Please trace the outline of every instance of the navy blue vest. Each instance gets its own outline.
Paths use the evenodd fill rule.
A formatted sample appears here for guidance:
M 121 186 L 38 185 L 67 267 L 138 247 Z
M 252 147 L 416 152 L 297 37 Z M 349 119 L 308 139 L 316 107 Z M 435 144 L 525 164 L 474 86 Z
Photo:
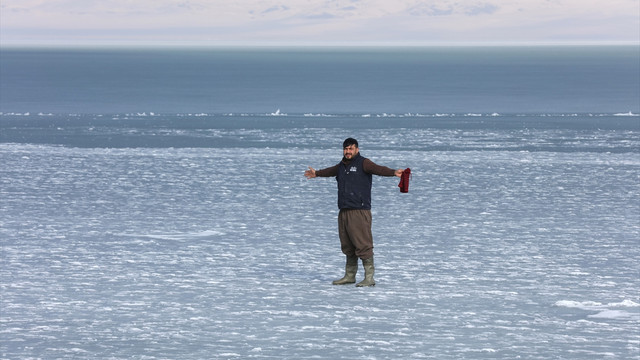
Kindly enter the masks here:
M 365 158 L 358 154 L 346 166 L 342 161 L 339 165 L 338 173 L 336 177 L 338 188 L 338 205 L 339 209 L 358 209 L 371 210 L 371 204 L 372 175 L 364 172 L 363 165 Z

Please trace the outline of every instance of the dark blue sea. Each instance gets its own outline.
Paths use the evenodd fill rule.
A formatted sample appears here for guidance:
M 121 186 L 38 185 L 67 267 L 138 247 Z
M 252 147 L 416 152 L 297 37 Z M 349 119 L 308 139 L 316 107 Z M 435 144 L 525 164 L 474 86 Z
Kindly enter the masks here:
M 640 48 L 621 46 L 532 47 L 314 48 L 0 48 L 0 359 L 560 359 L 640 359 Z M 380 165 L 413 169 L 408 195 L 399 192 L 397 178 L 374 177 L 372 210 L 377 285 L 370 288 L 330 285 L 345 272 L 337 231 L 336 185 L 334 179 L 304 179 L 306 167 L 323 168 L 336 164 L 342 156 L 341 143 L 348 136 L 359 140 L 361 153 Z

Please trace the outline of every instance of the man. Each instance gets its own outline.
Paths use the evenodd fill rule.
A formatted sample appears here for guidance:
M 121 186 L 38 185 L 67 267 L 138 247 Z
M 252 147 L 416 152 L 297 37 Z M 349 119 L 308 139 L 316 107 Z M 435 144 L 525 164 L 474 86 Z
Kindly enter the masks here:
M 360 154 L 357 140 L 348 137 L 343 144 L 343 157 L 340 163 L 334 166 L 320 170 L 316 170 L 311 167 L 304 174 L 307 179 L 318 177 L 336 177 L 338 188 L 338 206 L 340 210 L 338 217 L 338 228 L 342 251 L 346 256 L 345 274 L 343 278 L 333 281 L 334 285 L 354 284 L 358 267 L 358 257 L 362 260 L 365 271 L 365 278 L 355 286 L 362 287 L 376 285 L 374 280 L 373 241 L 371 227 L 371 197 L 372 175 L 401 177 L 403 169 L 396 170 L 383 166 L 378 165 Z

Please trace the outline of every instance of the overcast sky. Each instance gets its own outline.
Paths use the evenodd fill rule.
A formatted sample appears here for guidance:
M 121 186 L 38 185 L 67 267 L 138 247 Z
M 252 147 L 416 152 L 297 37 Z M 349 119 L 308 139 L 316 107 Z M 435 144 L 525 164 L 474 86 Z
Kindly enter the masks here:
M 0 0 L 0 45 L 27 44 L 125 44 L 130 43 L 227 45 L 383 45 L 477 44 L 496 43 L 640 43 L 640 0 L 235 0 Z

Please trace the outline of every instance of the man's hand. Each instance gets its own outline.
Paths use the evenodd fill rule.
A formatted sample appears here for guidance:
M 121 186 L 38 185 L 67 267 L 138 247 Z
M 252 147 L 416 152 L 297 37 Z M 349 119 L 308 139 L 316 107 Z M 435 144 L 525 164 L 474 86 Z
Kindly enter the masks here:
M 315 178 L 316 176 L 316 170 L 309 166 L 309 170 L 306 170 L 304 174 L 304 176 L 308 179 Z
M 394 175 L 397 177 L 401 177 L 403 173 L 404 170 L 403 169 L 399 169 L 395 171 Z

